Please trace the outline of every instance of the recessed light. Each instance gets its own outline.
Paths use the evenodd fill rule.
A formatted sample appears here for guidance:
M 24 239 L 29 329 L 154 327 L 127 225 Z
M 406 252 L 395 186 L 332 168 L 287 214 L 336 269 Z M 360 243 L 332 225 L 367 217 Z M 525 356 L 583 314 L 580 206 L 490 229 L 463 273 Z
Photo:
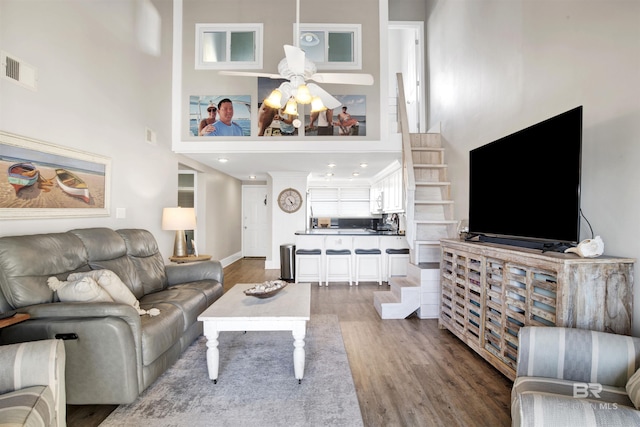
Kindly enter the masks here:
M 251 180 L 255 180 L 256 178 L 256 176 L 254 175 L 250 175 L 249 178 Z
M 353 172 L 352 175 L 355 176 L 359 176 L 359 172 Z
M 329 168 L 333 168 L 336 167 L 336 164 L 334 163 L 330 163 L 327 165 Z
M 330 177 L 334 175 L 334 174 L 330 172 L 325 175 L 328 177 Z
M 367 163 L 363 162 L 364 163 L 360 163 L 360 167 L 362 168 L 366 168 L 368 165 Z
M 228 162 L 228 159 L 226 158 L 218 158 L 218 160 L 220 163 L 224 163 Z

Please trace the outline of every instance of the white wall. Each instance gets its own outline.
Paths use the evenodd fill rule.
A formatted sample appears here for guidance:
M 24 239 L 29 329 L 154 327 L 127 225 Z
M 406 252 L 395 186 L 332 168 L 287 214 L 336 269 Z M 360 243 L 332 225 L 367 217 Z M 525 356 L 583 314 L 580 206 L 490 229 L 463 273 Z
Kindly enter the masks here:
M 38 68 L 38 91 L 31 91 L 0 78 L 0 129 L 17 134 L 109 157 L 112 161 L 111 212 L 107 218 L 4 220 L 0 222 L 0 235 L 29 234 L 62 231 L 81 227 L 146 228 L 154 234 L 164 255 L 169 256 L 173 249 L 174 232 L 160 230 L 162 207 L 176 206 L 178 163 L 188 161 L 171 152 L 172 1 L 168 0 L 57 0 L 1 0 L 0 5 L 0 49 Z M 223 238 L 212 231 L 207 235 L 207 241 L 198 243 L 201 251 L 223 258 L 239 250 L 240 230 L 234 223 L 227 227 L 223 222 L 228 218 L 240 218 L 240 181 L 193 163 L 206 175 L 204 193 L 213 197 L 222 192 L 230 198 L 224 203 L 217 203 L 210 226 L 225 229 Z M 140 33 L 141 25 L 139 8 L 142 4 L 155 10 L 161 26 L 156 38 L 153 31 Z M 157 134 L 157 146 L 145 142 L 145 127 L 153 129 Z M 115 208 L 126 208 L 126 219 L 115 219 Z M 149 46 L 159 48 L 154 55 Z
M 307 174 L 303 173 L 289 172 L 269 172 L 269 188 L 271 231 L 271 243 L 270 252 L 265 263 L 265 268 L 270 269 L 280 269 L 280 245 L 285 244 L 295 244 L 295 232 L 302 231 L 306 229 L 307 185 Z M 294 213 L 288 213 L 281 210 L 278 206 L 278 196 L 285 188 L 293 188 L 299 191 L 303 198 L 303 207 Z
M 427 39 L 430 80 L 430 125 L 441 123 L 458 219 L 466 219 L 468 214 L 468 156 L 469 150 L 579 105 L 584 106 L 581 206 L 597 234 L 603 236 L 606 254 L 640 258 L 639 226 L 640 200 L 637 184 L 640 180 L 640 83 L 640 2 L 633 0 L 590 0 L 576 1 L 554 0 L 474 0 L 440 1 L 428 1 Z M 640 334 L 640 292 L 635 291 L 634 335 Z M 588 226 L 582 221 L 582 238 L 588 238 Z M 546 171 L 557 174 L 562 179 L 561 171 Z

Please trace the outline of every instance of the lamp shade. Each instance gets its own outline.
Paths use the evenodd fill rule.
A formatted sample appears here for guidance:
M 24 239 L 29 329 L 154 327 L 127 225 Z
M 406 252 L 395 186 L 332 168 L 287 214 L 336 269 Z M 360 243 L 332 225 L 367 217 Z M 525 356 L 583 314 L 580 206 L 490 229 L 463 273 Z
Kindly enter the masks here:
M 311 111 L 312 113 L 317 112 L 319 112 L 327 110 L 327 108 L 323 103 L 320 97 L 316 96 L 312 98 L 311 107 Z
M 312 102 L 312 98 L 311 94 L 307 85 L 303 83 L 303 84 L 299 85 L 296 92 L 295 98 L 298 103 L 303 104 L 308 104 Z
M 162 230 L 194 230 L 196 227 L 196 223 L 195 208 L 190 208 L 172 207 L 163 209 L 162 224 Z
M 285 108 L 284 113 L 293 116 L 297 116 L 298 114 L 297 109 L 297 105 L 295 100 L 292 96 L 288 101 Z
M 264 100 L 264 103 L 269 107 L 278 109 L 281 108 L 281 104 L 282 92 L 278 89 L 274 89 L 267 99 Z

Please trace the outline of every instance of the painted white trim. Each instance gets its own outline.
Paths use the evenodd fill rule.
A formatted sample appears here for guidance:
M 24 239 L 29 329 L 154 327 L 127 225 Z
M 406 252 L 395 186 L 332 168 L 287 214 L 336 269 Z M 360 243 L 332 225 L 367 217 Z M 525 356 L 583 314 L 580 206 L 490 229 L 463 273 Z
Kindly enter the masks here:
M 424 25 L 424 21 L 390 21 L 387 29 L 410 29 L 414 31 L 414 35 L 418 42 L 417 51 L 418 65 L 420 69 L 418 74 L 419 88 L 418 94 L 419 110 L 419 128 L 418 132 L 423 133 L 427 127 L 427 123 L 426 107 L 428 96 L 428 84 L 425 79 L 425 48 Z
M 300 33 L 309 32 L 324 32 L 325 36 L 324 46 L 325 54 L 328 54 L 328 37 L 329 33 L 351 33 L 353 36 L 353 54 L 352 61 L 348 62 L 331 62 L 327 60 L 323 62 L 313 61 L 318 70 L 362 70 L 362 24 L 356 24 L 319 23 L 300 23 Z M 300 42 L 294 23 L 293 33 L 294 41 Z
M 195 26 L 195 48 L 194 57 L 196 70 L 225 70 L 248 69 L 263 69 L 263 47 L 264 43 L 262 23 L 197 23 Z M 232 62 L 230 59 L 231 53 L 231 33 L 237 32 L 254 32 L 255 54 L 254 61 L 236 61 Z M 201 51 L 203 48 L 203 35 L 208 32 L 226 32 L 225 60 L 216 62 L 203 62 Z
M 173 0 L 173 45 L 172 68 L 172 149 L 175 151 L 181 140 L 181 128 L 182 106 L 181 98 L 182 90 L 182 38 L 183 4 L 183 0 Z
M 224 268 L 235 262 L 243 258 L 241 252 L 237 252 L 227 257 L 220 260 L 219 260 Z
M 388 150 L 393 146 L 401 151 L 401 141 L 396 140 L 392 145 L 388 140 L 389 136 L 389 119 L 388 121 L 389 111 L 388 102 L 386 102 L 388 95 L 388 68 L 387 64 L 388 52 L 388 13 L 389 7 L 388 0 L 379 0 L 379 23 L 380 45 L 379 59 L 380 63 L 379 70 L 379 80 L 380 100 L 379 104 L 380 112 L 379 118 L 380 134 L 380 141 L 387 141 L 384 145 Z

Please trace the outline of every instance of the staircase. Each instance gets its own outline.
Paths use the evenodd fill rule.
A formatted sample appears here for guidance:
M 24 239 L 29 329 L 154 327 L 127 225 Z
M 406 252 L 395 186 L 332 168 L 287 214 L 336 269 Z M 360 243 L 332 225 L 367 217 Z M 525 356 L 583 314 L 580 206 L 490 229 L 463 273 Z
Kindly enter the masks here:
M 416 312 L 421 319 L 438 318 L 440 286 L 439 279 L 440 247 L 440 239 L 453 237 L 457 234 L 458 221 L 453 219 L 453 202 L 450 198 L 450 184 L 447 180 L 447 168 L 440 133 L 430 133 L 408 134 L 402 77 L 399 73 L 398 78 L 399 101 L 403 146 L 403 177 L 404 199 L 407 224 L 406 237 L 411 249 L 407 277 L 393 277 L 389 279 L 390 291 L 374 292 L 374 305 L 382 319 L 402 319 Z

